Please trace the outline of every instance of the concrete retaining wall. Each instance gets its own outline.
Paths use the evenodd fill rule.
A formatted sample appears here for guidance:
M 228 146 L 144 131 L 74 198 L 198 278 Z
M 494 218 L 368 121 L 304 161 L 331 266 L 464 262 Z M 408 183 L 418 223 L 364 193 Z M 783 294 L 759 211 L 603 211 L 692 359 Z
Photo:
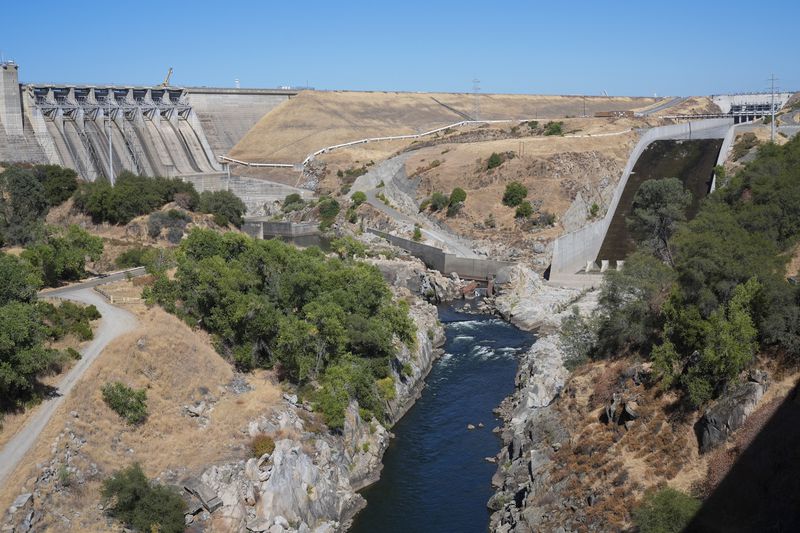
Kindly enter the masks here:
M 502 268 L 510 266 L 514 263 L 486 259 L 472 258 L 466 258 L 444 252 L 438 248 L 386 233 L 378 230 L 368 229 L 368 231 L 387 240 L 392 244 L 402 248 L 421 260 L 430 268 L 437 270 L 446 275 L 456 272 L 460 277 L 485 279 L 493 276 Z
M 318 225 L 314 223 L 304 223 L 282 222 L 266 220 L 262 218 L 255 218 L 251 219 L 245 219 L 243 226 L 243 230 L 251 236 L 260 239 L 274 237 L 297 237 L 315 235 L 320 233 Z
M 585 268 L 589 261 L 594 263 L 635 163 L 647 146 L 655 140 L 672 139 L 718 138 L 727 137 L 734 120 L 725 118 L 696 121 L 648 129 L 643 133 L 630 155 L 604 218 L 573 232 L 561 236 L 554 243 L 551 275 L 560 273 L 573 274 Z

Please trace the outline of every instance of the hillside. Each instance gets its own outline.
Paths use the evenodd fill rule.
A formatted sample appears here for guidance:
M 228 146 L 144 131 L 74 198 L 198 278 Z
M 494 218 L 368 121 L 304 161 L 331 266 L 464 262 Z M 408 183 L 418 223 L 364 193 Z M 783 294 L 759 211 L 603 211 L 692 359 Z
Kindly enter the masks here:
M 476 96 L 471 94 L 366 92 L 330 92 L 304 91 L 265 115 L 230 152 L 231 157 L 250 162 L 298 163 L 310 153 L 326 146 L 370 137 L 417 133 L 456 122 L 473 118 Z M 560 118 L 583 115 L 585 100 L 587 114 L 591 116 L 597 111 L 637 109 L 654 104 L 655 98 L 558 96 L 526 95 L 498 95 L 482 94 L 477 97 L 480 108 L 480 120 Z

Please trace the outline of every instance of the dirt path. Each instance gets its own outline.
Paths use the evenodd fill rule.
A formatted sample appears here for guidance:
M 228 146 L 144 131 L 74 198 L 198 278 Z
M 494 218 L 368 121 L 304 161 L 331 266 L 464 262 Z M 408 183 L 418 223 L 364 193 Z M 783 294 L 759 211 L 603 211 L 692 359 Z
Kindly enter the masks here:
M 79 285 L 49 292 L 44 295 L 51 297 L 58 297 L 96 306 L 102 316 L 94 338 L 82 352 L 82 358 L 62 379 L 54 395 L 44 400 L 28 420 L 0 451 L 0 486 L 4 485 L 7 479 L 34 446 L 39 436 L 61 404 L 81 377 L 108 344 L 122 334 L 132 330 L 136 326 L 137 320 L 131 313 L 111 305 L 100 295 L 90 288 L 100 283 L 90 281 Z M 105 278 L 105 282 L 110 281 L 110 278 Z

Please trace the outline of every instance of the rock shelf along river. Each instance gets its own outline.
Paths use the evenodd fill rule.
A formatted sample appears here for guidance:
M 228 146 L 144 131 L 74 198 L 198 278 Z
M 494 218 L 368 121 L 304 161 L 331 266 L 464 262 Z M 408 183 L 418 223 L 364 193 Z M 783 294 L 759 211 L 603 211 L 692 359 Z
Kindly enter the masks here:
M 490 316 L 463 314 L 443 305 L 438 311 L 446 332 L 445 353 L 435 363 L 426 381 L 427 386 L 413 407 L 392 429 L 395 436 L 384 457 L 384 466 L 380 481 L 361 492 L 369 504 L 358 514 L 350 531 L 359 533 L 454 532 L 486 532 L 490 515 L 485 504 L 492 495 L 491 479 L 497 467 L 484 459 L 495 456 L 503 443 L 491 430 L 501 424 L 492 411 L 507 396 L 513 393 L 518 354 L 529 349 L 535 339 L 533 334 L 524 332 L 504 321 Z M 467 424 L 473 424 L 476 428 L 468 431 Z

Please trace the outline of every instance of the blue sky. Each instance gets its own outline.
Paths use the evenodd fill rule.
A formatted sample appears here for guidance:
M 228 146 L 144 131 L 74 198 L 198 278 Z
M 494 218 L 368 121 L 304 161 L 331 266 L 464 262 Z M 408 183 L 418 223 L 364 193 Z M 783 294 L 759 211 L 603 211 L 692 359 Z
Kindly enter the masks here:
M 485 1 L 323 2 L 211 1 L 171 0 L 128 2 L 69 3 L 48 1 L 3 3 L 0 48 L 4 57 L 19 62 L 22 82 L 158 84 L 170 66 L 174 67 L 173 85 L 232 87 L 237 77 L 244 88 L 307 84 L 322 89 L 433 91 L 472 91 L 472 79 L 479 78 L 482 92 L 569 94 L 687 95 L 765 89 L 773 71 L 784 89 L 800 90 L 800 44 L 800 0 L 750 2 L 706 0 L 684 1 Z M 774 28 L 770 31 L 763 22 L 773 16 Z

